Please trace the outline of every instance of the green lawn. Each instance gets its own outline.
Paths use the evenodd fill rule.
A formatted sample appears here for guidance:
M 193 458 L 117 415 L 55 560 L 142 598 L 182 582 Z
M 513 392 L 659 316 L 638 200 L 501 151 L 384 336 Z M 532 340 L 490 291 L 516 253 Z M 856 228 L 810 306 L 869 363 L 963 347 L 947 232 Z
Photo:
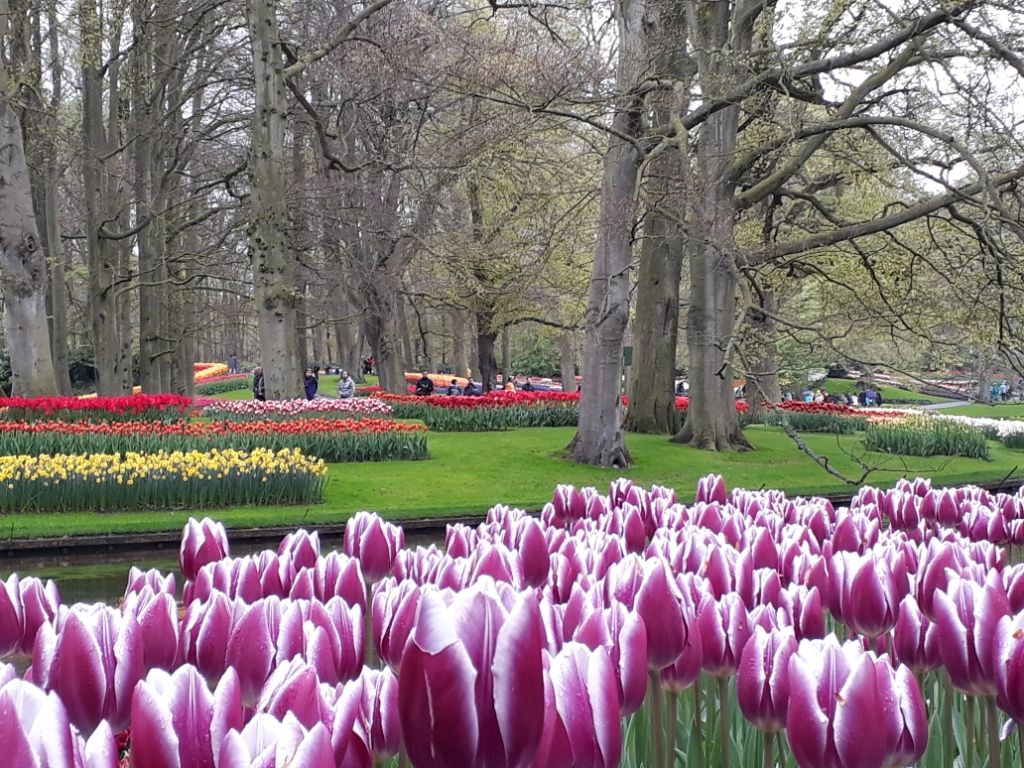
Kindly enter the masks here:
M 943 409 L 941 413 L 996 419 L 1024 419 L 1024 403 L 1011 402 L 995 404 L 976 403 Z
M 911 400 L 930 403 L 935 402 L 944 402 L 946 398 L 932 396 L 909 390 L 887 386 L 882 386 L 878 388 L 884 403 L 896 400 Z M 853 380 L 828 378 L 820 387 L 832 394 L 844 394 L 851 391 L 855 392 L 859 391 L 858 382 Z
M 481 514 L 497 502 L 536 510 L 551 498 L 555 484 L 593 485 L 604 490 L 615 477 L 627 476 L 644 485 L 655 483 L 678 488 L 682 499 L 691 498 L 697 478 L 710 472 L 723 473 L 730 487 L 776 487 L 794 494 L 836 492 L 850 489 L 797 450 L 778 428 L 752 427 L 746 431 L 756 450 L 747 453 L 710 454 L 675 445 L 660 436 L 628 435 L 627 442 L 636 464 L 625 471 L 577 465 L 560 456 L 575 431 L 571 428 L 539 428 L 496 433 L 432 433 L 428 439 L 431 461 L 346 464 L 332 465 L 323 504 L 306 507 L 240 508 L 194 512 L 23 514 L 0 517 L 0 533 L 4 538 L 179 529 L 190 514 L 208 514 L 230 526 L 299 525 L 342 521 L 357 510 L 373 510 L 395 519 Z M 841 471 L 858 477 L 860 472 L 850 455 L 860 456 L 875 469 L 866 482 L 889 486 L 902 476 L 928 476 L 943 484 L 1000 480 L 1009 474 L 1024 475 L 1024 452 L 1010 450 L 995 442 L 991 444 L 992 461 L 951 458 L 917 458 L 864 453 L 857 436 L 805 435 L 811 449 L 828 456 Z

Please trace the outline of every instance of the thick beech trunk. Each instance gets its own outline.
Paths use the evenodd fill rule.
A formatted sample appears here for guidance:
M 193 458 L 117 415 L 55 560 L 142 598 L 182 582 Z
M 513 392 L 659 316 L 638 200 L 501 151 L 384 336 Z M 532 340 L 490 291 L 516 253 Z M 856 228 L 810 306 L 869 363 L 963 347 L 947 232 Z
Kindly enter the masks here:
M 627 0 L 621 4 L 618 19 L 620 49 L 616 75 L 616 89 L 622 96 L 612 123 L 614 130 L 604 159 L 597 243 L 587 303 L 578 430 L 569 447 L 570 457 L 577 462 L 612 467 L 627 467 L 631 460 L 625 444 L 622 422 L 621 389 L 624 338 L 629 316 L 633 229 L 635 222 L 635 190 L 639 159 L 638 146 L 627 137 L 640 137 L 642 130 L 642 102 L 630 92 L 642 77 L 647 61 L 644 22 L 645 4 L 643 0 Z
M 53 395 L 57 391 L 46 312 L 47 267 L 33 210 L 28 168 L 26 162 L 20 123 L 13 105 L 0 94 L 0 291 L 3 297 L 6 342 L 9 350 L 12 376 L 12 393 L 17 396 Z M 0 86 L 5 85 L 4 78 L 0 75 Z
M 781 400 L 778 370 L 778 338 L 774 315 L 776 308 L 775 292 L 769 285 L 762 289 L 759 299 L 759 305 L 748 309 L 743 334 L 743 357 L 745 365 L 746 387 L 746 398 L 752 418 L 756 420 L 764 411 Z
M 283 174 L 284 170 L 284 78 L 275 0 L 247 0 L 247 17 L 253 57 L 255 88 L 255 103 L 249 163 L 251 186 L 249 236 L 262 364 L 266 381 L 267 398 L 271 400 L 302 397 L 302 362 L 297 348 L 296 313 L 296 290 L 293 282 L 287 241 L 288 221 Z
M 683 240 L 674 222 L 652 210 L 645 224 L 638 275 L 637 300 L 633 334 L 634 343 L 633 376 L 630 391 L 630 402 L 625 421 L 625 430 L 651 434 L 673 434 L 679 429 L 680 421 L 675 405 L 674 380 L 676 349 L 678 338 L 679 288 L 683 257 Z

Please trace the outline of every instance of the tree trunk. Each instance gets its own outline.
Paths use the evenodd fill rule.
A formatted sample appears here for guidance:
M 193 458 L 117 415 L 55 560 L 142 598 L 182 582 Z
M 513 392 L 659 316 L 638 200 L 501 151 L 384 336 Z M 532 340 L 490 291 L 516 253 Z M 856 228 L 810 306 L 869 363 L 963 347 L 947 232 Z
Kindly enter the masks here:
M 255 297 L 260 341 L 261 363 L 264 369 L 267 398 L 272 400 L 303 397 L 302 368 L 296 341 L 296 296 L 286 239 L 288 224 L 283 174 L 284 164 L 284 133 L 283 120 L 285 109 L 283 64 L 276 12 L 277 0 L 247 0 L 247 17 L 254 69 L 255 97 L 249 168 L 251 178 L 250 221 L 249 225 L 250 253 L 255 281 Z
M 643 75 L 647 60 L 644 24 L 645 0 L 626 0 L 620 4 L 618 19 L 620 49 L 616 75 L 616 90 L 623 95 L 612 122 L 615 133 L 610 136 L 603 169 L 597 245 L 592 271 L 585 320 L 585 334 L 578 430 L 569 447 L 571 458 L 576 462 L 611 467 L 627 467 L 631 460 L 625 443 L 622 425 L 621 387 L 624 338 L 629 317 L 630 285 L 633 228 L 635 223 L 635 190 L 639 159 L 637 145 L 628 139 L 641 136 L 643 120 L 643 102 L 631 93 Z
M 485 391 L 490 391 L 495 387 L 498 373 L 498 366 L 495 354 L 495 346 L 498 336 L 490 327 L 489 318 L 477 314 L 476 319 L 477 329 L 477 342 L 476 346 L 478 358 L 477 374 Z
M 6 85 L 5 73 L 0 72 L 0 289 L 3 297 L 6 340 L 9 349 L 12 378 L 12 393 L 16 396 L 55 395 L 57 391 L 46 312 L 46 258 L 40 246 L 40 239 L 32 204 L 32 197 L 20 123 L 13 105 L 1 94 Z M 0 38 L 4 30 L 0 25 Z
M 452 326 L 452 368 L 456 376 L 467 376 L 470 367 L 466 341 L 466 316 L 463 310 L 456 310 L 451 312 Z
M 740 429 L 734 401 L 733 359 L 736 341 L 734 332 L 738 278 L 738 254 L 735 236 L 735 184 L 726 171 L 736 150 L 740 106 L 734 103 L 710 115 L 702 127 L 697 150 L 696 169 L 688 249 L 690 255 L 690 302 L 687 325 L 689 364 L 690 400 L 685 425 L 671 440 L 705 450 L 745 450 L 751 447 Z M 730 90 L 735 82 L 743 77 L 741 55 L 749 49 L 753 29 L 748 26 L 732 29 L 731 4 L 719 3 L 699 15 L 701 26 L 690 31 L 700 53 L 697 57 L 701 90 L 711 98 Z
M 395 329 L 393 295 L 373 289 L 367 296 L 368 311 L 364 314 L 363 329 L 374 358 L 380 385 L 388 392 L 405 394 L 406 388 L 403 366 L 400 357 Z
M 501 362 L 503 386 L 507 384 L 510 379 L 513 375 L 512 364 L 510 330 L 506 324 L 501 331 L 501 350 L 502 358 Z
M 576 388 L 576 345 L 575 336 L 572 331 L 563 331 L 559 338 L 559 350 L 560 372 L 562 384 L 562 390 L 566 392 L 574 392 Z
M 774 289 L 769 285 L 761 289 L 758 306 L 751 307 L 747 311 L 742 343 L 746 380 L 746 398 L 751 418 L 756 421 L 769 408 L 781 400 L 781 390 L 779 382 L 777 346 L 778 340 L 775 320 L 776 302 Z
M 624 424 L 627 431 L 651 434 L 673 434 L 679 429 L 680 421 L 675 405 L 674 378 L 678 336 L 679 290 L 683 257 L 683 241 L 676 222 L 652 210 L 648 216 L 643 235 L 637 289 L 633 337 L 634 341 L 633 375 L 630 390 L 630 401 Z
M 411 371 L 420 369 L 419 361 L 415 352 L 408 320 L 408 310 L 404 296 L 400 295 L 396 297 L 394 309 L 401 340 L 402 352 L 402 369 Z

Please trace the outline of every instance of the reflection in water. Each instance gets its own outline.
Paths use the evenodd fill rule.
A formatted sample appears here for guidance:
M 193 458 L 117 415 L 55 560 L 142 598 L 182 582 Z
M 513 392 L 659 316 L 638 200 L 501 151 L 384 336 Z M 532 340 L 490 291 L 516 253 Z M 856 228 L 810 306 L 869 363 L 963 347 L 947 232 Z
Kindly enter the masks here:
M 10 573 L 16 573 L 21 577 L 33 576 L 43 579 L 54 579 L 59 589 L 63 604 L 104 602 L 115 605 L 123 595 L 131 566 L 146 570 L 155 568 L 165 573 L 173 572 L 177 580 L 179 600 L 183 583 L 178 567 L 178 548 L 169 546 L 110 552 L 76 553 L 0 557 L 0 580 L 5 580 Z M 231 543 L 232 556 L 242 556 L 267 549 L 277 550 L 277 543 L 236 541 Z M 407 548 L 434 543 L 442 546 L 444 538 L 442 532 L 428 532 L 407 535 Z M 324 554 L 341 543 L 335 535 L 330 542 L 322 537 L 321 544 Z

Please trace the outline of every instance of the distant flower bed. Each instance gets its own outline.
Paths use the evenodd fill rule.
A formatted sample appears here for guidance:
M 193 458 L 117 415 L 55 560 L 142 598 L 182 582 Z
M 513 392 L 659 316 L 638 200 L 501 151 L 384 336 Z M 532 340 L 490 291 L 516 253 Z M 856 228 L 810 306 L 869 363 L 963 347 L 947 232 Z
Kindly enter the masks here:
M 229 366 L 221 363 L 200 363 L 198 362 L 193 364 L 194 372 L 194 379 L 196 383 L 203 381 L 208 381 L 228 374 Z
M 247 389 L 251 380 L 249 375 L 244 373 L 228 374 L 209 377 L 197 382 L 195 388 L 196 394 L 208 396 Z
M 191 398 L 173 394 L 135 394 L 127 396 L 105 397 L 75 397 L 57 396 L 26 398 L 18 397 L 0 398 L 0 409 L 7 409 L 7 417 L 14 415 L 24 419 L 101 420 L 150 419 L 176 419 L 184 415 L 192 404 Z
M 388 416 L 392 415 L 392 407 L 378 398 L 367 397 L 363 398 L 335 399 L 325 398 L 310 400 L 299 399 L 274 401 L 197 399 L 196 405 L 203 408 L 204 415 L 217 417 L 222 416 L 241 418 L 286 418 L 316 414 L 331 415 Z
M 559 393 L 494 392 L 479 396 L 453 396 L 437 395 L 421 397 L 406 395 L 381 394 L 381 399 L 391 405 L 396 418 L 423 420 L 431 430 L 440 432 L 451 431 L 468 432 L 491 431 L 530 427 L 575 426 L 578 421 L 578 396 L 574 393 Z
M 175 508 L 202 508 L 255 504 L 260 505 L 319 502 L 328 470 L 323 460 L 306 456 L 298 450 L 271 451 L 259 448 L 250 452 L 217 449 L 206 451 L 73 455 L 21 455 L 0 457 L 0 512 L 97 511 Z
M 921 416 L 899 422 L 877 423 L 868 424 L 862 441 L 868 450 L 902 455 L 923 456 L 959 456 L 987 460 L 989 456 L 988 441 L 983 431 L 976 427 L 948 420 Z
M 208 450 L 212 448 L 248 451 L 259 448 L 275 451 L 291 449 L 332 462 L 375 461 L 427 458 L 426 427 L 415 424 L 405 424 L 386 419 L 299 418 L 294 420 L 252 421 L 176 422 L 133 421 L 102 423 L 52 421 L 40 422 L 0 422 L 0 455 L 77 454 Z

